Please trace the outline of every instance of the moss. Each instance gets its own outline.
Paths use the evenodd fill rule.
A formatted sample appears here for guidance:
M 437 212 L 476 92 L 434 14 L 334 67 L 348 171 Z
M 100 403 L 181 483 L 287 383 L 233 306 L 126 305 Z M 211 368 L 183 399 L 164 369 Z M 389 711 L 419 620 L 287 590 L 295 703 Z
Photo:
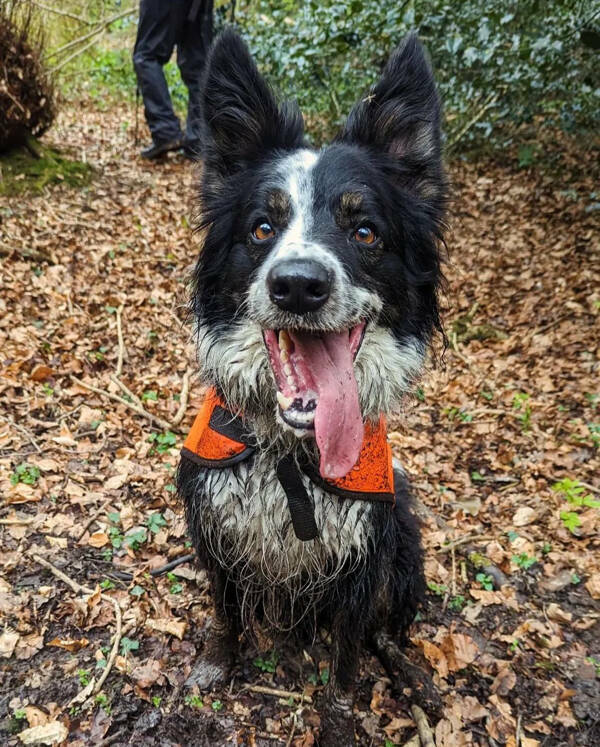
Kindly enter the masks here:
M 71 158 L 66 154 L 36 141 L 34 146 L 20 148 L 0 155 L 0 196 L 11 196 L 29 193 L 41 193 L 46 186 L 56 184 L 66 184 L 73 187 L 82 187 L 89 183 L 93 174 L 93 168 L 88 164 Z M 32 151 L 38 152 L 35 156 Z

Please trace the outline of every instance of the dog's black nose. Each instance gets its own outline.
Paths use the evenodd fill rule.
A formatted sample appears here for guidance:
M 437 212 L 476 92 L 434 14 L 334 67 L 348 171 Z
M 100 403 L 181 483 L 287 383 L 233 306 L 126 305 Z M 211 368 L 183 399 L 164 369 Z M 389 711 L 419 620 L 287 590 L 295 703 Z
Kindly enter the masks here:
M 282 309 L 298 314 L 302 314 L 319 309 L 328 300 L 331 289 L 331 281 L 329 273 L 321 264 L 314 260 L 304 259 L 289 259 L 278 261 L 270 270 L 267 277 L 267 284 L 271 300 Z

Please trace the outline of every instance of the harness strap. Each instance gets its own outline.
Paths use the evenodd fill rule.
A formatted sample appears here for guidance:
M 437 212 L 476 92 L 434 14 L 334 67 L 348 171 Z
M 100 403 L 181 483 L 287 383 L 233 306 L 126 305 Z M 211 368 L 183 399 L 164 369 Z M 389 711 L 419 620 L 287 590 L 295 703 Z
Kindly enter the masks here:
M 276 474 L 288 500 L 288 505 L 295 534 L 302 541 L 314 540 L 318 535 L 318 530 L 315 519 L 313 506 L 303 484 L 301 476 L 295 461 L 291 454 L 281 459 L 276 468 Z
M 327 491 L 345 499 L 395 503 L 394 481 L 391 452 L 386 436 L 385 421 L 382 417 L 377 425 L 366 424 L 363 446 L 358 462 L 345 478 L 330 481 L 323 478 L 314 465 L 304 460 L 299 466 L 291 453 L 282 458 L 276 466 L 276 475 L 287 499 L 293 528 L 297 537 L 302 541 L 314 540 L 318 535 L 312 502 L 303 483 L 300 470 L 315 484 Z M 255 453 L 257 445 L 255 437 L 245 426 L 242 418 L 226 409 L 225 404 L 215 390 L 210 389 L 181 451 L 182 455 L 200 466 L 212 469 L 220 469 L 234 465 L 249 458 Z

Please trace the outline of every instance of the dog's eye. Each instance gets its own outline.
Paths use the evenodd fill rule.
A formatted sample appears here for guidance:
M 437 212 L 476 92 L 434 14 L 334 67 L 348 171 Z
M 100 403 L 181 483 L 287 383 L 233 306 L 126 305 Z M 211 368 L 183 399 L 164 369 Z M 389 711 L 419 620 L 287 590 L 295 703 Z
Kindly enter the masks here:
M 258 241 L 265 241 L 274 237 L 275 233 L 273 227 L 266 221 L 261 221 L 254 229 L 252 234 L 254 238 Z
M 354 239 L 359 242 L 364 244 L 371 245 L 375 243 L 377 239 L 377 236 L 375 232 L 370 226 L 366 225 L 362 225 L 355 231 L 354 235 Z

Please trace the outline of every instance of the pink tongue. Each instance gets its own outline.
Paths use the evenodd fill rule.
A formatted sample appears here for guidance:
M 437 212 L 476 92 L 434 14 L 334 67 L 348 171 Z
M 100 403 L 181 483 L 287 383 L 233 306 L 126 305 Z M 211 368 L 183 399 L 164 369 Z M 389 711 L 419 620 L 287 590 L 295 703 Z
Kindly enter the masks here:
M 289 331 L 297 353 L 303 358 L 312 377 L 319 396 L 315 416 L 315 434 L 320 453 L 320 473 L 325 478 L 334 479 L 344 477 L 357 462 L 362 445 L 364 429 L 360 411 L 357 385 L 353 368 L 353 361 L 348 332 L 326 333 L 320 337 L 296 331 Z

